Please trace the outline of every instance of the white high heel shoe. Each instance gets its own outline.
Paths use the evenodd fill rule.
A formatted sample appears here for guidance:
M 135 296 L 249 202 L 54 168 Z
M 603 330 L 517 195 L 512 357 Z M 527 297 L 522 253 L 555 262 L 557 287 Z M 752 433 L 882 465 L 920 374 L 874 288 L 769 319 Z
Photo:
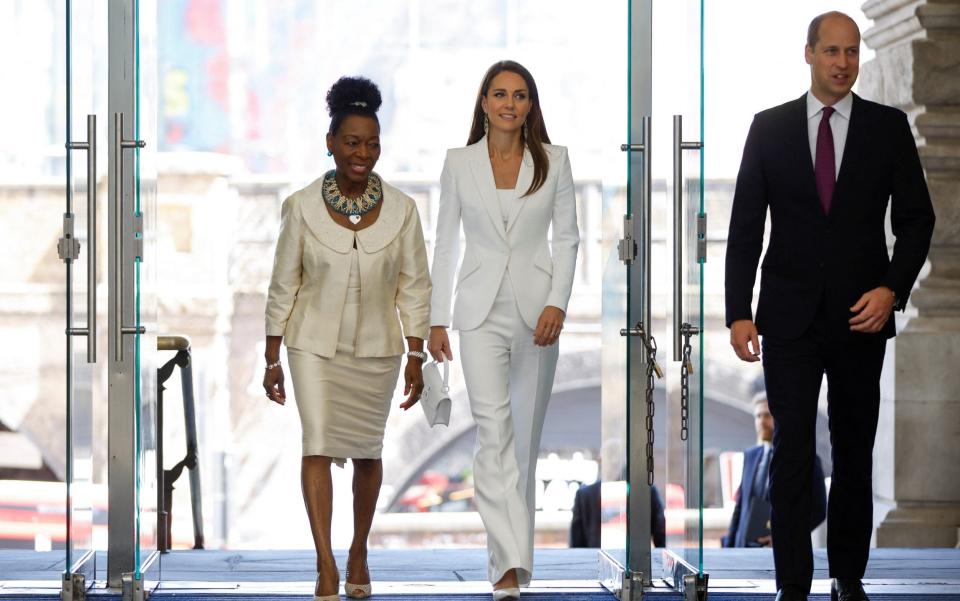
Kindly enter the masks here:
M 493 601 L 516 601 L 520 599 L 520 589 L 517 587 L 509 587 L 507 588 L 497 589 L 493 591 Z

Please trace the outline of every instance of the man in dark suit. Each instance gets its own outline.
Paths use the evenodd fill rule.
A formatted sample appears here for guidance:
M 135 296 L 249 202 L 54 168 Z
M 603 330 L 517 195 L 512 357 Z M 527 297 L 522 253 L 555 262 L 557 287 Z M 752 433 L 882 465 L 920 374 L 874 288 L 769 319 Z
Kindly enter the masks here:
M 757 114 L 748 133 L 735 191 L 726 255 L 726 319 L 735 353 L 744 361 L 760 361 L 760 334 L 766 390 L 775 423 L 770 478 L 772 536 L 779 601 L 807 599 L 814 567 L 808 526 L 813 505 L 809 487 L 814 467 L 817 400 L 823 373 L 827 376 L 833 471 L 828 510 L 827 543 L 833 598 L 846 601 L 867 599 L 860 582 L 867 564 L 872 527 L 872 452 L 879 410 L 879 384 L 886 339 L 896 334 L 892 310 L 902 309 L 927 255 L 934 223 L 933 210 L 911 129 L 904 112 L 862 99 L 850 92 L 858 74 L 860 35 L 854 20 L 835 11 L 815 18 L 809 26 L 805 56 L 811 70 L 811 89 L 801 98 Z M 755 323 L 751 303 L 768 207 L 771 224 L 770 242 L 761 267 L 762 275 Z M 892 256 L 888 256 L 884 222 L 889 201 L 894 245 Z
M 770 508 L 768 489 L 769 464 L 772 456 L 773 418 L 769 410 L 765 392 L 760 392 L 753 398 L 754 420 L 759 444 L 746 450 L 744 456 L 741 482 L 736 494 L 736 502 L 727 534 L 721 540 L 723 547 L 765 547 L 771 545 Z M 819 457 L 815 457 L 815 461 L 811 486 L 813 505 L 811 514 L 810 531 L 820 525 L 826 517 L 827 505 L 823 469 Z
M 575 495 L 569 539 L 570 548 L 587 547 L 599 548 L 601 544 L 601 481 L 590 484 L 585 484 L 579 487 Z M 655 486 L 651 486 L 651 538 L 655 547 L 665 547 L 666 534 L 664 505 Z

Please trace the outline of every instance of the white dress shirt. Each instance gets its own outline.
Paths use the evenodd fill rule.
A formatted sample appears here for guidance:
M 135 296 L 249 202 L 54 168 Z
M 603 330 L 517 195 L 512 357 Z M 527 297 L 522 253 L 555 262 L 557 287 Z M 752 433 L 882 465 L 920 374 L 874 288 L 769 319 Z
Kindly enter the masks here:
M 829 123 L 832 131 L 834 143 L 835 169 L 835 179 L 839 173 L 847 135 L 853 101 L 852 91 L 848 93 L 845 97 L 832 106 L 836 111 L 830 116 Z M 816 161 L 816 145 L 819 125 L 822 117 L 821 113 L 825 105 L 809 90 L 807 96 L 807 116 L 808 134 L 811 158 L 815 168 Z

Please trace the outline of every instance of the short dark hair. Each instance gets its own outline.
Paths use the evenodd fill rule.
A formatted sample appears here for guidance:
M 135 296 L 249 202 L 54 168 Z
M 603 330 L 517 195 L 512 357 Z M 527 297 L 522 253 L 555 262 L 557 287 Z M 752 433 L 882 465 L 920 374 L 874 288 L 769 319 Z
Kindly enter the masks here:
M 816 44 L 819 40 L 819 31 L 821 23 L 827 18 L 836 17 L 842 17 L 847 19 L 856 24 L 854 20 L 848 15 L 839 11 L 829 11 L 813 18 L 808 26 L 806 43 L 811 49 L 815 48 Z

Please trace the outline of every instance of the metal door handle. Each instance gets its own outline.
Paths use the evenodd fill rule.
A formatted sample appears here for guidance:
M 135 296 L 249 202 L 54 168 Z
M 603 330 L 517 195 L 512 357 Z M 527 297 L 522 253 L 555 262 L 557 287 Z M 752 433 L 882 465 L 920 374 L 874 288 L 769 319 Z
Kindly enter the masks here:
M 88 279 L 87 290 L 87 326 L 83 328 L 70 328 L 68 334 L 74 336 L 87 336 L 87 363 L 96 363 L 96 325 L 97 305 L 96 300 L 97 264 L 96 255 L 97 249 L 96 222 L 96 115 L 90 113 L 87 117 L 87 142 L 71 142 L 67 144 L 68 150 L 87 150 L 87 215 L 88 237 L 87 270 Z
M 114 113 L 114 142 L 113 149 L 114 171 L 114 202 L 115 206 L 114 235 L 115 240 L 114 265 L 114 316 L 115 321 L 114 334 L 115 358 L 116 362 L 123 362 L 123 335 L 142 333 L 144 328 L 123 326 L 123 223 L 122 215 L 123 173 L 123 148 L 145 148 L 145 142 L 141 140 L 128 140 L 123 138 L 123 113 Z
M 643 301 L 643 310 L 642 323 L 651 324 L 651 241 L 652 151 L 651 116 L 644 116 L 642 122 L 643 141 L 638 144 L 630 143 L 621 145 L 621 151 L 643 152 L 643 174 L 641 184 L 641 197 L 639 213 L 641 217 L 641 234 L 643 249 L 643 266 L 640 295 Z M 629 238 L 629 233 L 625 231 L 625 239 Z
M 673 210 L 674 232 L 673 257 L 674 269 L 673 296 L 674 305 L 673 352 L 673 360 L 679 362 L 682 358 L 683 304 L 683 206 L 683 179 L 682 150 L 697 150 L 702 148 L 702 142 L 682 142 L 682 115 L 673 115 Z

